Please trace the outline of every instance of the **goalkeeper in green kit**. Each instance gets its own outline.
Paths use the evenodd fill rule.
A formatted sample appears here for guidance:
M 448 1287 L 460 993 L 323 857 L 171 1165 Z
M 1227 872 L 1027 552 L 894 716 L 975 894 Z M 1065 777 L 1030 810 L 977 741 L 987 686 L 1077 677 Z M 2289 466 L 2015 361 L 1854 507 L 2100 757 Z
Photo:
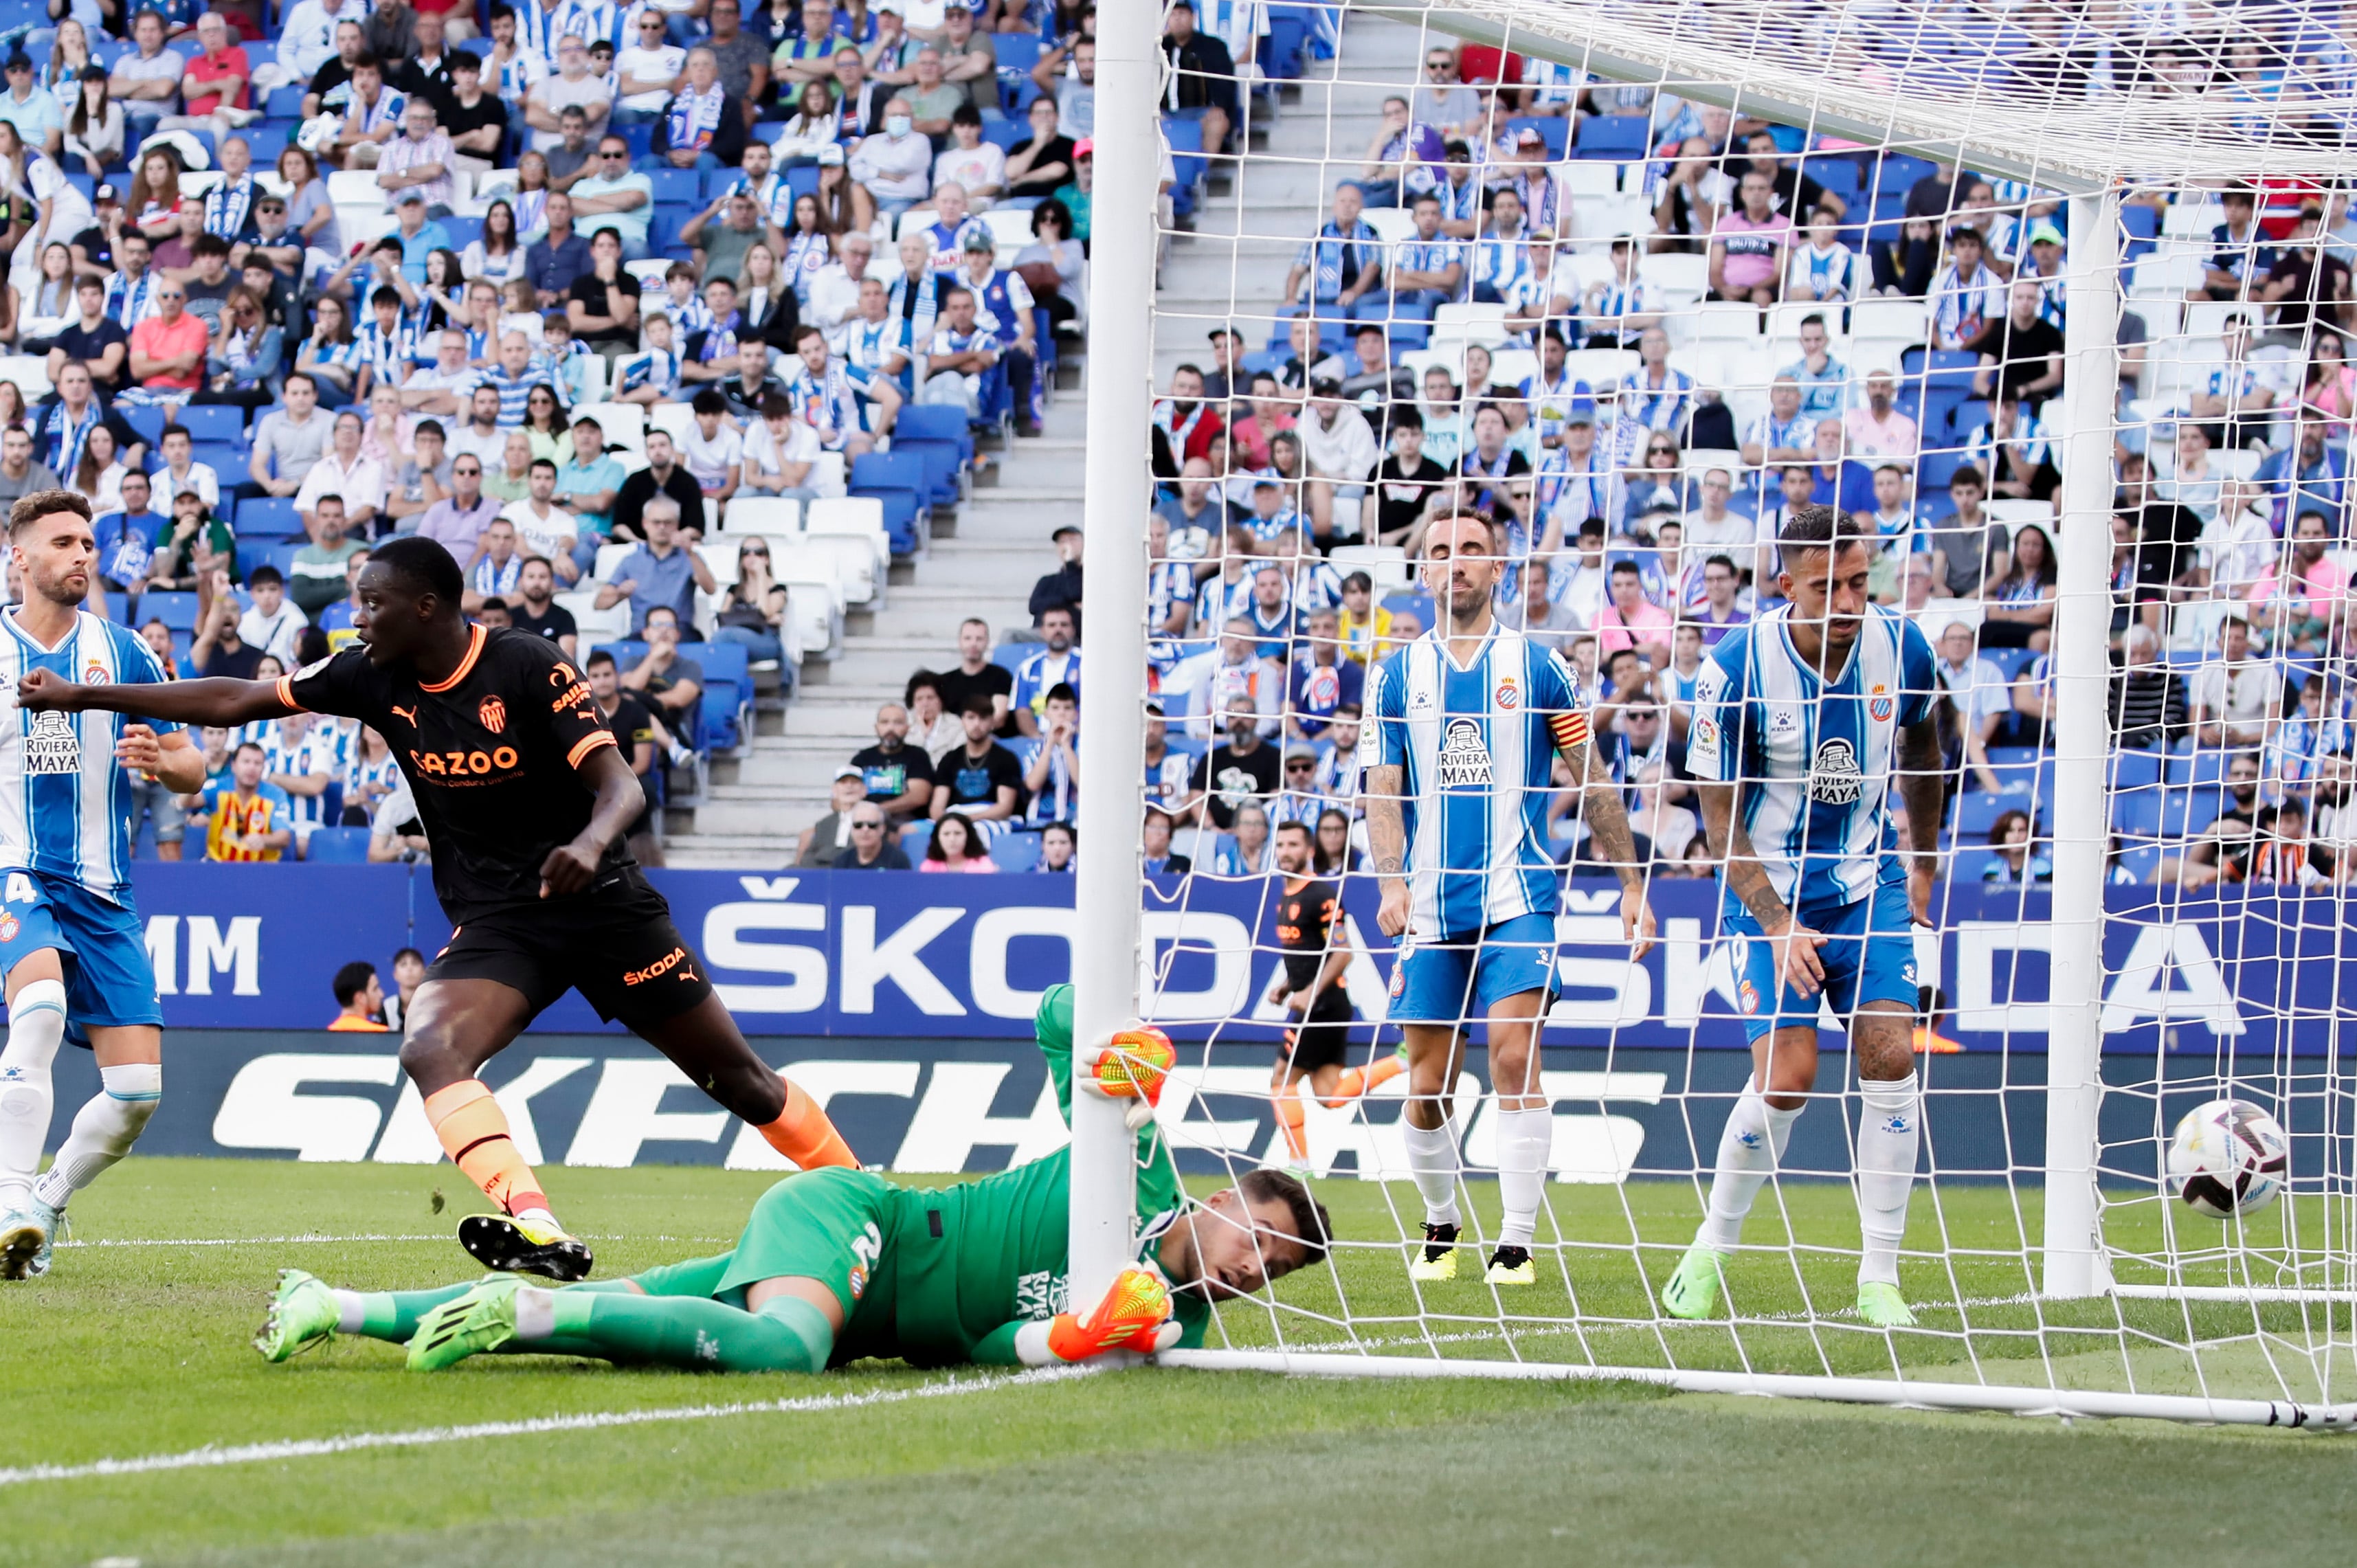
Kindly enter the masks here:
M 407 1345 L 410 1368 L 434 1371 L 484 1351 L 573 1356 L 711 1370 L 814 1372 L 864 1358 L 897 1358 L 923 1368 L 962 1363 L 1052 1366 L 1114 1350 L 1150 1351 L 1200 1344 L 1215 1299 L 1245 1294 L 1325 1256 L 1329 1231 L 1326 1212 L 1291 1176 L 1259 1170 L 1199 1204 L 1185 1197 L 1170 1151 L 1148 1115 L 1137 1135 L 1139 1213 L 1147 1217 L 1139 1258 L 1091 1309 L 1076 1314 L 1067 1305 L 1069 1149 L 992 1176 L 938 1189 L 902 1187 L 865 1170 L 824 1167 L 787 1176 L 758 1199 L 734 1251 L 616 1280 L 547 1288 L 510 1274 L 435 1290 L 368 1294 L 336 1290 L 301 1271 L 285 1271 L 255 1347 L 276 1362 L 343 1332 Z M 1118 1035 L 1096 1078 L 1109 1096 L 1136 1099 L 1132 1122 L 1156 1100 L 1173 1055 L 1167 1038 L 1149 1027 Z M 1043 997 L 1034 1026 L 1068 1122 L 1072 1088 L 1071 987 L 1059 985 Z

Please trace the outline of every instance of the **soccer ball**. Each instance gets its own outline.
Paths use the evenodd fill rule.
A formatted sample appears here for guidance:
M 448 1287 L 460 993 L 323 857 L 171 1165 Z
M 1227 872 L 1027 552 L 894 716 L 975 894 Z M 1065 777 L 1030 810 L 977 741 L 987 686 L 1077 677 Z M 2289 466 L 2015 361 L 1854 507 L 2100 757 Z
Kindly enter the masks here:
M 2241 1100 L 2218 1100 L 2201 1105 L 2183 1117 L 2175 1129 L 2167 1155 L 2168 1173 L 2183 1200 L 2198 1213 L 2220 1219 L 2251 1216 L 2273 1203 L 2282 1191 L 2288 1176 L 2288 1139 L 2280 1125 L 2260 1107 Z

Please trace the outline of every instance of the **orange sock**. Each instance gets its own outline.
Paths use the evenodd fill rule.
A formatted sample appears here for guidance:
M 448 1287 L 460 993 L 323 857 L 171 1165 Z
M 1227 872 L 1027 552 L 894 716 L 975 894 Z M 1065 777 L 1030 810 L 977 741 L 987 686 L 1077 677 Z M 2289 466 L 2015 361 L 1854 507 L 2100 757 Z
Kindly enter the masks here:
M 449 1157 L 496 1204 L 510 1215 L 549 1207 L 533 1171 L 522 1158 L 511 1139 L 507 1120 L 486 1085 L 472 1078 L 445 1088 L 424 1099 L 425 1113 Z
M 785 1107 L 778 1119 L 757 1129 L 772 1147 L 804 1170 L 834 1165 L 859 1169 L 858 1160 L 819 1104 L 806 1091 L 781 1077 L 786 1095 Z
M 1296 1161 L 1307 1160 L 1306 1136 L 1304 1132 L 1305 1108 L 1297 1092 L 1290 1086 L 1271 1097 L 1277 1122 L 1291 1157 Z
M 1405 1069 L 1406 1064 L 1394 1053 L 1380 1058 L 1365 1069 L 1345 1069 L 1338 1080 L 1334 1096 L 1323 1102 L 1329 1109 L 1340 1109 L 1351 1100 L 1369 1093 Z

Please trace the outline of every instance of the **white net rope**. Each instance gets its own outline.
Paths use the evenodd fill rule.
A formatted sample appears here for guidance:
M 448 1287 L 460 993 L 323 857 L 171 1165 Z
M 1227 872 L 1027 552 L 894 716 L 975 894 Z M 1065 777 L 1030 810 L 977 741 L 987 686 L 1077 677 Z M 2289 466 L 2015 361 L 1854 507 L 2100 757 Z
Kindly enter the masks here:
M 2339 1054 L 2357 977 L 2347 898 L 2357 858 L 2348 444 L 2357 379 L 2343 364 L 2356 235 L 2337 183 L 2348 59 L 2323 10 L 2104 22 L 2099 82 L 2083 68 L 2087 22 L 1959 8 L 1624 5 L 1361 9 L 1207 5 L 1201 26 L 1254 65 L 1232 104 L 1196 67 L 1166 75 L 1164 133 L 1175 157 L 1153 324 L 1157 490 L 1149 598 L 1145 1009 L 1181 1043 L 1162 1119 L 1202 1181 L 1266 1165 L 1300 1170 L 1336 1219 L 1332 1263 L 1220 1310 L 1211 1343 L 1237 1350 L 1609 1369 L 1755 1388 L 2037 1408 L 2281 1421 L 2353 1400 L 2351 1101 Z M 1882 697 L 1937 735 L 1937 867 L 1929 929 L 1881 924 L 1921 1090 L 1896 1278 L 1915 1326 L 1890 1333 L 1860 1316 L 1859 1159 L 1887 1160 L 1841 1016 L 1824 1014 L 1821 1065 L 1700 1318 L 1676 1316 L 1663 1293 L 1696 1236 L 1749 1070 L 1744 1015 L 1757 997 L 1691 756 L 1697 691 L 1723 643 L 1781 606 L 1776 539 L 1792 511 L 1825 504 L 1871 539 L 1867 592 L 1896 630 L 1889 692 L 1770 693 L 1727 774 L 1763 863 L 1877 862 L 1911 843 Z M 1613 842 L 1560 759 L 1532 777 L 1527 817 L 1434 854 L 1466 875 L 1526 877 L 1548 935 L 1539 1128 L 1500 1110 L 1482 997 L 1464 986 L 1448 1141 L 1464 1232 L 1454 1280 L 1412 1279 L 1430 1206 L 1413 1180 L 1394 940 L 1378 930 L 1361 735 L 1383 666 L 1440 618 L 1419 564 L 1431 520 L 1462 510 L 1491 518 L 1510 565 L 1496 617 L 1569 669 L 1662 938 L 1641 963 L 1621 939 Z M 2075 846 L 2104 878 L 2102 1110 L 2079 1162 L 2100 1174 L 2100 1294 L 2046 1296 L 2046 1100 L 2060 790 L 2102 790 L 2104 841 Z M 2058 768 L 2052 640 L 2069 530 L 2108 531 L 2105 763 L 2077 779 Z M 2222 1098 L 2253 1102 L 2289 1133 L 2284 1197 L 2223 1223 L 2187 1206 L 2164 1172 L 2179 1118 Z M 1511 814 L 1503 736 L 1529 716 L 1493 682 L 1486 699 L 1430 691 L 1487 774 L 1431 756 L 1401 805 L 1433 821 L 1474 793 Z M 2109 211 L 2115 223 L 2117 387 L 2074 398 L 2063 374 L 2074 234 Z M 1484 1280 L 1502 1232 L 1501 1163 L 1543 1172 L 1530 1284 Z M 2101 511 L 2061 516 L 2066 447 L 2109 467 Z M 1789 721 L 1809 738 L 1797 768 L 1770 727 Z M 1092 702 L 1123 701 L 1121 681 L 1092 670 Z
M 2345 168 L 2345 139 L 2357 95 L 2341 6 L 2306 3 L 2261 8 L 1918 5 L 1774 0 L 1762 4 L 1682 4 L 1624 0 L 1577 5 L 1474 0 L 1435 26 L 1566 61 L 1596 72 L 1825 129 L 1859 127 L 1885 145 L 1963 148 L 1967 160 L 2092 187 L 2132 170 L 2154 179 L 2221 179 L 2268 174 L 2330 176 Z

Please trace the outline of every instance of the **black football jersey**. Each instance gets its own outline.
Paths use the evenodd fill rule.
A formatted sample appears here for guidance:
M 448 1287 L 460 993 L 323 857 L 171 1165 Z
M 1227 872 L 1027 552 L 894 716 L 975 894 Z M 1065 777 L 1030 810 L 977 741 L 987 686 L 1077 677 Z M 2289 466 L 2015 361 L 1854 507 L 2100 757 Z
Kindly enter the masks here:
M 1276 908 L 1276 931 L 1288 985 L 1297 992 L 1313 985 L 1328 955 L 1332 927 L 1339 916 L 1339 893 L 1334 884 L 1311 878 L 1284 889 Z
M 477 624 L 467 654 L 449 680 L 427 685 L 406 664 L 378 668 L 357 644 L 280 680 L 278 693 L 288 704 L 315 713 L 356 717 L 384 736 L 412 788 L 430 843 L 435 889 L 447 915 L 458 924 L 494 909 L 540 901 L 540 869 L 552 850 L 575 839 L 590 821 L 596 797 L 576 770 L 585 757 L 617 741 L 598 711 L 586 679 L 552 641 L 510 629 L 490 631 Z M 631 864 L 619 839 L 607 852 L 599 875 Z

